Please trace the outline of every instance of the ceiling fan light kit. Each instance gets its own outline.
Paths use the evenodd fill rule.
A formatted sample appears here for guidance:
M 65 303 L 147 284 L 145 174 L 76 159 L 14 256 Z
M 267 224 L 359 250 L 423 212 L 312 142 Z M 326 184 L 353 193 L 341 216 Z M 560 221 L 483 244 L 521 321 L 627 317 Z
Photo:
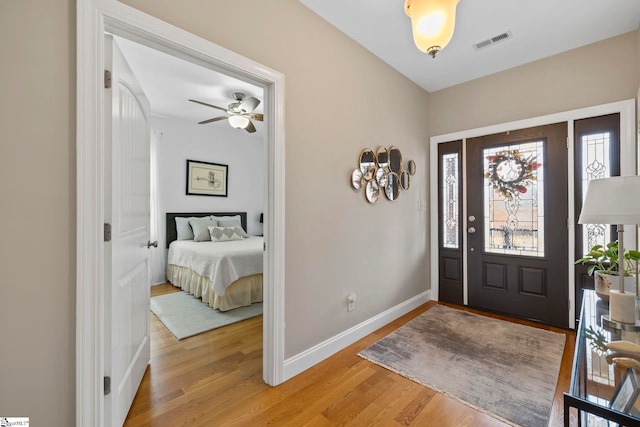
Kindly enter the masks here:
M 189 99 L 189 101 L 216 109 L 226 112 L 228 114 L 199 122 L 199 124 L 205 124 L 226 119 L 231 127 L 238 129 L 243 129 L 250 133 L 257 131 L 251 120 L 263 121 L 263 115 L 258 113 L 253 112 L 257 107 L 261 101 L 253 97 L 246 98 L 245 94 L 240 92 L 235 92 L 233 95 L 235 102 L 230 103 L 227 108 L 224 108 L 201 101 Z
M 405 0 L 405 12 L 411 18 L 413 35 L 414 41 L 418 49 L 430 55 L 435 58 L 436 54 L 445 47 L 451 41 L 454 31 L 457 5 L 460 0 Z
M 228 118 L 228 121 L 231 127 L 238 129 L 244 129 L 249 125 L 250 121 L 249 119 L 243 116 L 239 115 L 233 115 Z

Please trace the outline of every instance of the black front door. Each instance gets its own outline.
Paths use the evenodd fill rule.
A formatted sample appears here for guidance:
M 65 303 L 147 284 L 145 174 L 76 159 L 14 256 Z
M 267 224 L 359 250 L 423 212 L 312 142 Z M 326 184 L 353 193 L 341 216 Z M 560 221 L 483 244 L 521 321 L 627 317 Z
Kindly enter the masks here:
M 467 232 L 468 282 L 468 302 L 470 306 L 539 321 L 563 327 L 568 326 L 568 204 L 567 123 L 560 123 L 470 139 L 466 143 L 467 167 Z

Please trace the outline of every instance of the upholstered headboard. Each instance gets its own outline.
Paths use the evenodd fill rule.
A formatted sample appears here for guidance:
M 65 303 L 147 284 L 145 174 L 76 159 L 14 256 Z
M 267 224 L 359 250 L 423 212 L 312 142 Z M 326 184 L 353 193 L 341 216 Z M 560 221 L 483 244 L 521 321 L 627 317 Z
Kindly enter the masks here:
M 198 212 L 196 213 L 166 213 L 166 244 L 168 249 L 170 243 L 177 239 L 176 221 L 175 220 L 176 217 L 203 217 L 212 215 L 217 216 L 234 216 L 239 215 L 241 219 L 241 223 L 244 230 L 247 231 L 247 212 Z

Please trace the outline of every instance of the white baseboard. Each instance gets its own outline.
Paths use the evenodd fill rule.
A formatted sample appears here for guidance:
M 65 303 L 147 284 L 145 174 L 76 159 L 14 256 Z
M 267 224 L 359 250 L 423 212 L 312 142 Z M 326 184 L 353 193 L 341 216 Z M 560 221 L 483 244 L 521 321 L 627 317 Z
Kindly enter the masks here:
M 430 300 L 430 289 L 357 325 L 327 340 L 292 357 L 285 360 L 284 365 L 284 369 L 283 382 L 295 376 L 357 341 Z

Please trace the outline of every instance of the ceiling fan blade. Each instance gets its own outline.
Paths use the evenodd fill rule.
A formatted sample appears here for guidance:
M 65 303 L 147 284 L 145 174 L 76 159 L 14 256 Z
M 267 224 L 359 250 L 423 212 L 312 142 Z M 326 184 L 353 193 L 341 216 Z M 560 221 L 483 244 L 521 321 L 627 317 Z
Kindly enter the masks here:
M 263 114 L 256 113 L 252 113 L 250 114 L 246 114 L 245 117 L 251 118 L 256 120 L 259 121 L 263 121 Z
M 245 99 L 240 103 L 239 108 L 242 113 L 249 113 L 253 111 L 260 103 L 260 100 L 257 99 L 253 97 L 250 97 Z
M 205 124 L 213 122 L 222 120 L 227 119 L 230 117 L 228 116 L 222 116 L 218 117 L 210 119 L 203 121 L 197 123 L 199 124 Z
M 249 121 L 249 123 L 245 128 L 246 131 L 250 133 L 252 133 L 256 132 L 256 128 L 255 127 L 251 121 Z
M 227 109 L 210 104 L 204 102 L 191 99 L 189 99 L 189 101 L 203 105 L 213 108 L 223 111 L 227 112 Z

